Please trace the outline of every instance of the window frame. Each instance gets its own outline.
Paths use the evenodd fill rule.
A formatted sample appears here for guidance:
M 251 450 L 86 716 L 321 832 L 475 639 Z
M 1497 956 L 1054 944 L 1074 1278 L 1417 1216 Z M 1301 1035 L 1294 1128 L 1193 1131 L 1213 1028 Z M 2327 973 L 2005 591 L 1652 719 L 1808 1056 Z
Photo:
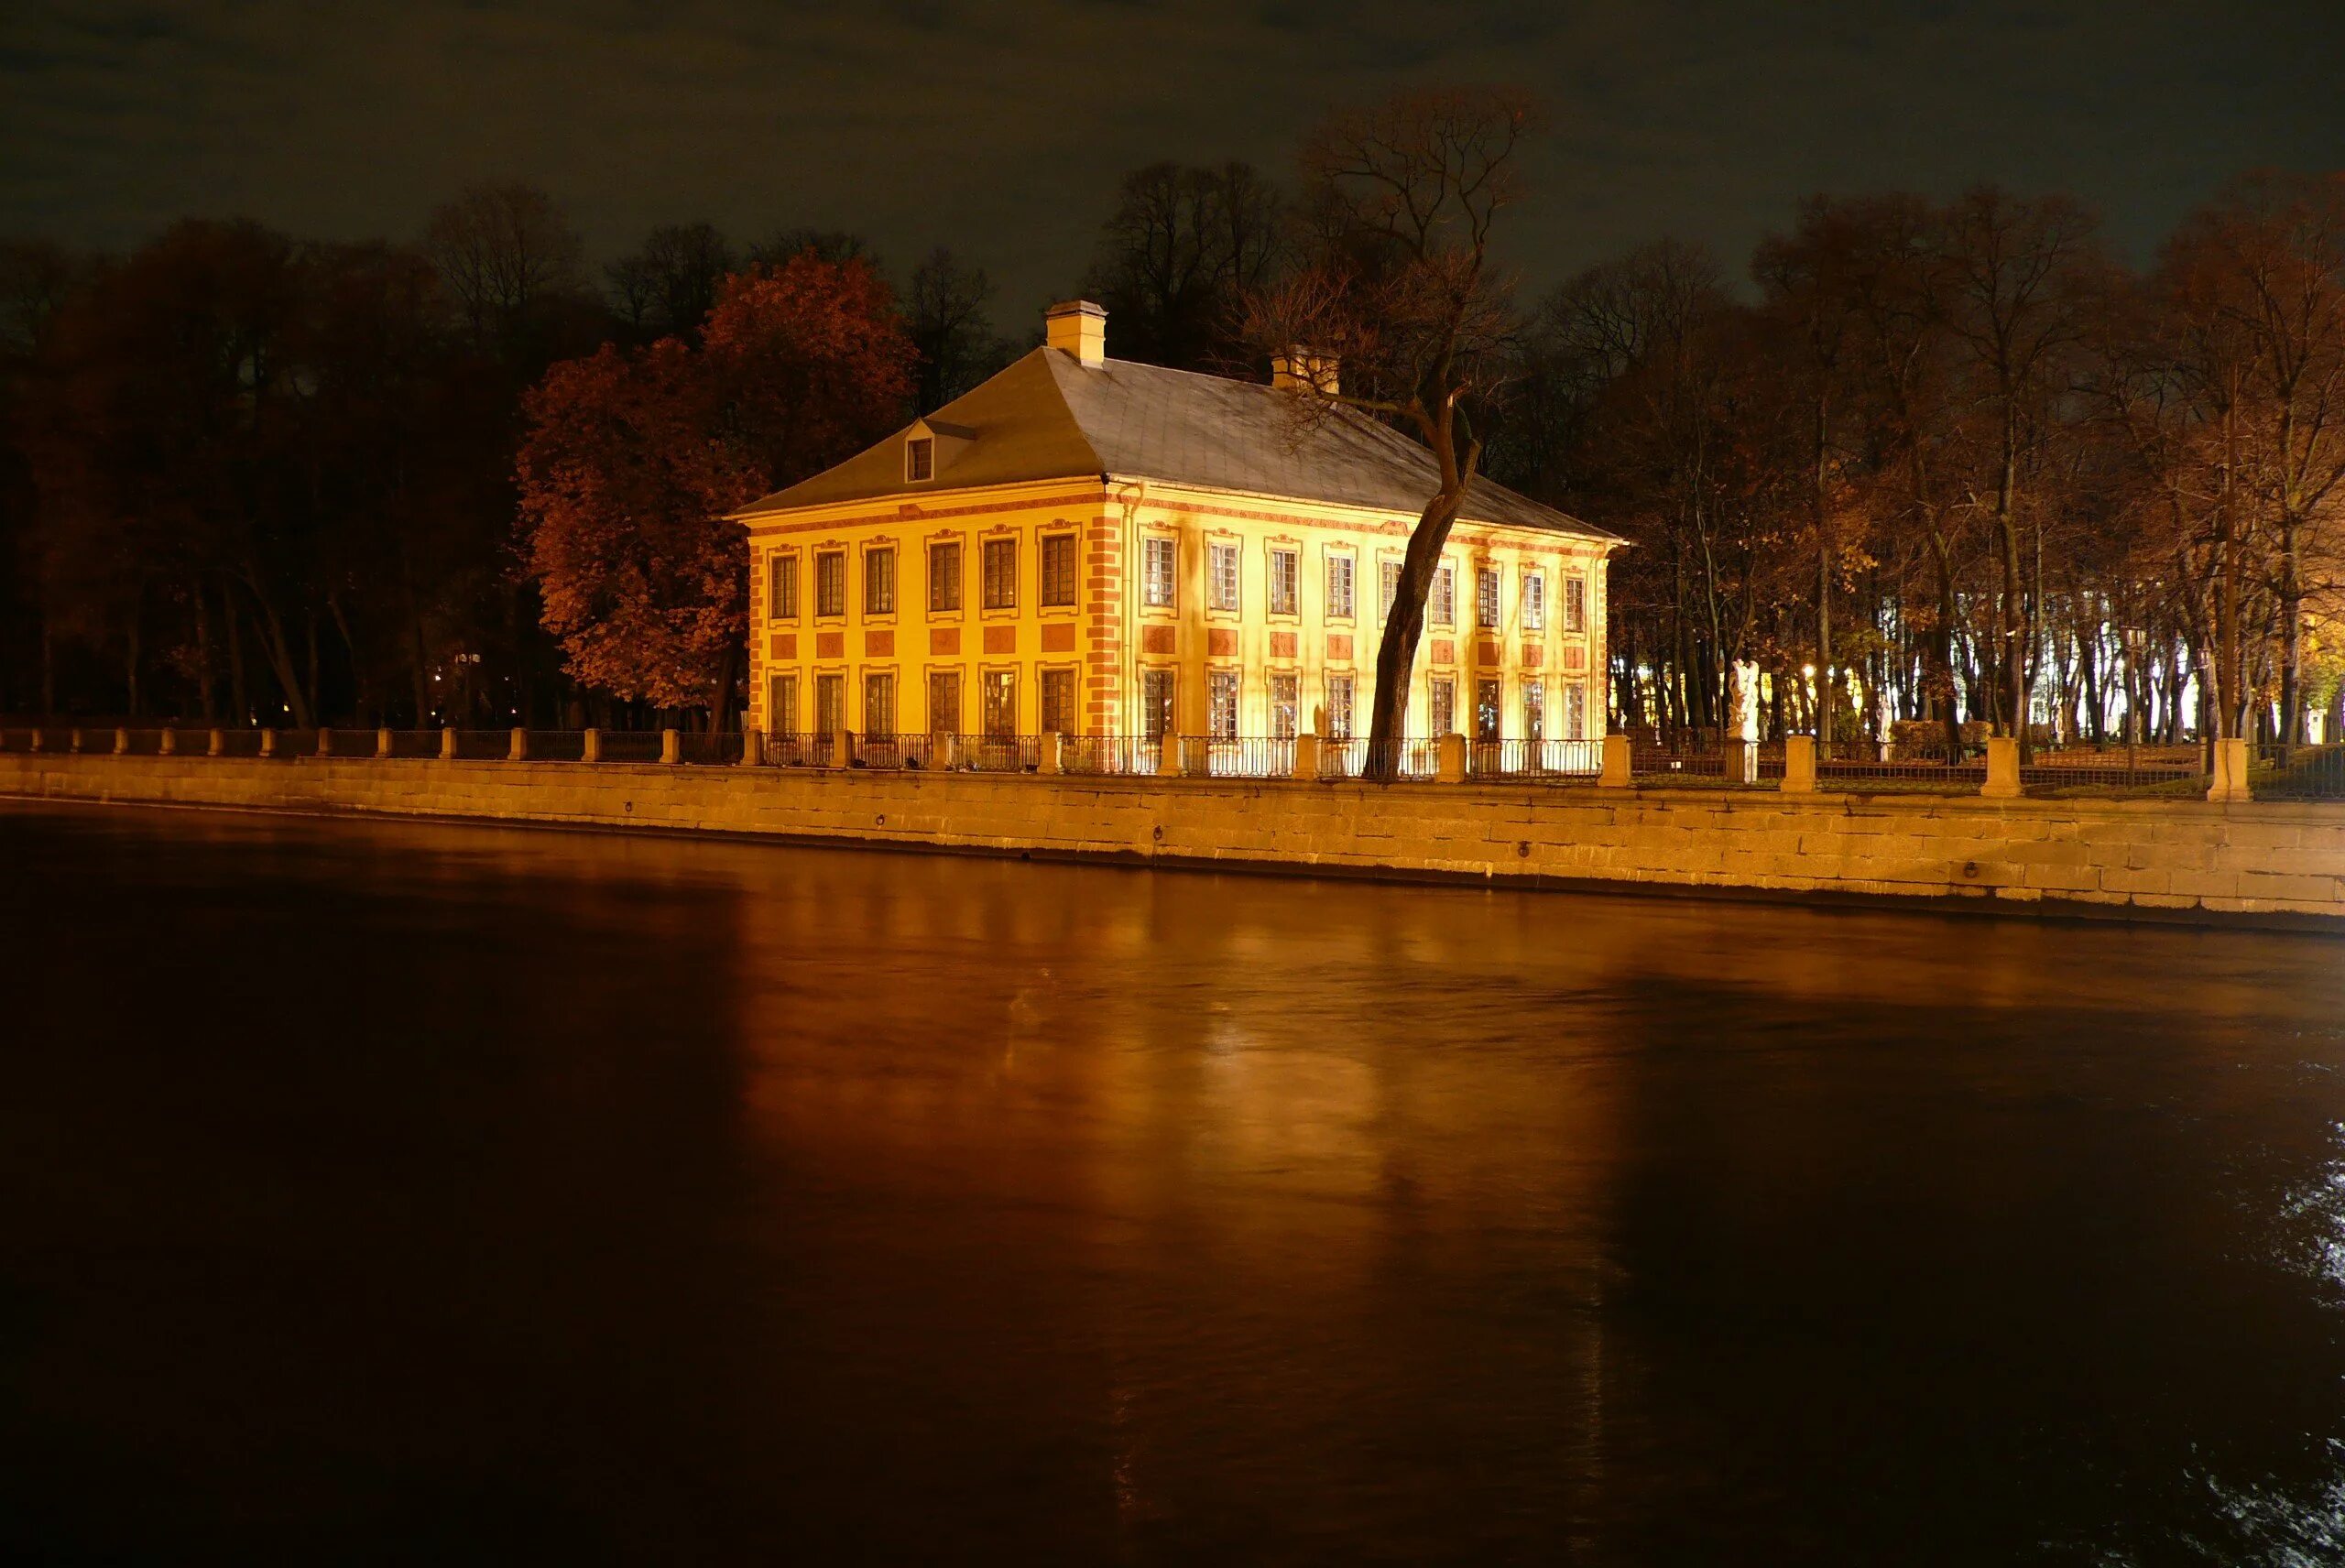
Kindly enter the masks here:
M 1020 694 L 1017 667 L 996 667 L 980 668 L 980 707 L 977 734 L 981 738 L 998 740 L 1016 738 L 1020 729 Z M 995 696 L 998 690 L 1007 690 L 1007 722 L 998 730 L 994 725 Z
M 1587 632 L 1589 616 L 1589 601 L 1588 580 L 1585 574 L 1566 573 L 1565 581 L 1564 630 L 1566 636 L 1583 635 Z
M 1521 604 L 1522 629 L 1526 633 L 1543 633 L 1546 628 L 1546 596 L 1544 592 L 1546 574 L 1543 569 L 1525 568 L 1521 574 Z
M 867 543 L 862 550 L 863 583 L 862 615 L 865 619 L 893 618 L 898 604 L 898 546 L 891 541 Z M 882 603 L 875 603 L 875 583 L 873 569 L 875 561 L 884 561 L 883 584 Z
M 1179 598 L 1179 540 L 1176 535 L 1159 531 L 1143 533 L 1141 542 L 1141 604 L 1143 609 L 1177 613 Z M 1160 549 L 1163 560 L 1162 598 L 1156 597 L 1155 568 Z
M 1326 674 L 1323 681 L 1323 706 L 1326 715 L 1328 738 L 1347 741 L 1353 738 L 1357 697 L 1357 677 L 1347 671 Z M 1337 705 L 1336 693 L 1339 684 L 1342 691 L 1341 705 Z
M 801 552 L 795 549 L 772 550 L 768 559 L 767 620 L 770 623 L 796 623 L 800 617 L 799 572 Z
M 1274 544 L 1268 547 L 1266 553 L 1266 615 L 1293 619 L 1300 615 L 1300 548 L 1290 544 Z M 1281 564 L 1282 561 L 1286 569 L 1283 599 L 1282 604 Z
M 864 673 L 862 695 L 864 728 L 861 733 L 867 736 L 891 740 L 899 732 L 897 718 L 896 672 L 892 670 L 867 670 Z M 882 696 L 880 718 L 884 720 L 884 727 L 875 724 L 872 710 L 875 691 Z
M 1437 564 L 1428 587 L 1425 625 L 1453 631 L 1456 629 L 1456 571 L 1454 562 L 1444 561 Z
M 1079 734 L 1081 697 L 1078 671 L 1073 665 L 1042 666 L 1038 671 L 1038 733 L 1071 735 Z M 1053 685 L 1063 682 L 1064 712 L 1059 715 L 1063 722 L 1053 725 Z
M 1475 630 L 1499 632 L 1503 629 L 1503 570 L 1494 563 L 1482 563 L 1475 566 Z
M 1219 740 L 1237 739 L 1242 730 L 1244 672 L 1233 667 L 1220 667 L 1207 670 L 1207 730 L 1209 738 Z M 1228 699 L 1227 730 L 1222 725 L 1221 697 L 1227 692 Z
M 959 735 L 962 717 L 962 670 L 957 667 L 931 667 L 927 672 L 926 691 L 928 733 L 932 735 Z M 951 691 L 950 725 L 941 729 L 938 724 L 939 705 L 937 699 L 941 683 L 944 683 Z
M 928 580 L 927 613 L 933 615 L 957 615 L 964 613 L 965 602 L 965 564 L 964 541 L 958 535 L 951 538 L 928 540 L 926 549 Z M 938 555 L 945 550 L 952 553 L 952 569 L 949 575 L 940 575 L 937 569 Z M 949 604 L 940 604 L 939 585 L 949 585 Z
M 986 536 L 981 540 L 980 570 L 981 588 L 980 600 L 982 612 L 997 614 L 1014 613 L 1019 609 L 1020 536 L 1012 533 Z M 1007 598 L 996 602 L 993 561 L 997 548 L 1006 552 L 1009 564 L 1007 575 Z
M 845 620 L 847 615 L 847 548 L 842 547 L 818 550 L 814 552 L 814 620 Z M 834 586 L 836 591 L 836 607 L 825 609 L 829 596 L 827 590 Z M 835 563 L 836 577 L 834 584 L 826 581 L 826 566 Z
M 1352 623 L 1356 619 L 1358 552 L 1348 550 L 1330 550 L 1325 554 L 1325 619 Z M 1337 593 L 1337 568 L 1343 567 L 1341 594 Z
M 910 436 L 905 441 L 905 484 L 923 484 L 933 482 L 935 476 L 934 449 L 935 441 L 933 436 Z
M 1081 566 L 1079 536 L 1072 529 L 1053 529 L 1041 534 L 1038 539 L 1038 607 L 1044 610 L 1072 610 L 1079 607 L 1081 593 Z M 1063 546 L 1065 552 L 1065 598 L 1053 598 L 1052 557 L 1053 546 Z
M 1206 551 L 1206 604 L 1208 615 L 1243 616 L 1243 541 L 1226 539 L 1208 539 Z M 1221 566 L 1225 560 L 1229 564 L 1227 601 L 1223 601 Z
M 799 700 L 799 674 L 794 670 L 769 674 L 767 685 L 766 726 L 769 733 L 792 735 L 797 733 Z M 789 711 L 786 715 L 780 711 L 786 705 Z M 787 723 L 777 723 L 778 718 L 786 718 Z M 786 691 L 787 702 L 782 702 Z

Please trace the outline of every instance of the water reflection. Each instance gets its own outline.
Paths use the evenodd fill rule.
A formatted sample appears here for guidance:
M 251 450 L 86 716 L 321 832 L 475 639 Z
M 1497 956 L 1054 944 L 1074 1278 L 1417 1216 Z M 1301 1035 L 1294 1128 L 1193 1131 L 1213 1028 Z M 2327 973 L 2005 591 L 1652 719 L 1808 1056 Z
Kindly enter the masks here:
M 0 1547 L 139 1550 L 166 1541 L 388 1554 L 932 1559 L 2314 1562 L 2335 1557 L 2345 1419 L 2345 1057 L 2337 948 L 2300 938 L 1320 884 L 435 828 L 0 809 L 0 942 L 25 1029 L 0 1053 Z

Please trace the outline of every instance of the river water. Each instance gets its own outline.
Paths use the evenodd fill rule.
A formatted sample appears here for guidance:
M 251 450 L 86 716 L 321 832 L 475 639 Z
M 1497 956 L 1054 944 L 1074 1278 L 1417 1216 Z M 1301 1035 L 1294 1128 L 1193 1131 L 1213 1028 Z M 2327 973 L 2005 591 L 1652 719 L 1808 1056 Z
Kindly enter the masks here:
M 811 1562 L 2339 1563 L 2345 1550 L 2345 945 L 2295 936 L 1390 887 L 469 828 L 0 806 L 0 1556 L 11 1561 Z

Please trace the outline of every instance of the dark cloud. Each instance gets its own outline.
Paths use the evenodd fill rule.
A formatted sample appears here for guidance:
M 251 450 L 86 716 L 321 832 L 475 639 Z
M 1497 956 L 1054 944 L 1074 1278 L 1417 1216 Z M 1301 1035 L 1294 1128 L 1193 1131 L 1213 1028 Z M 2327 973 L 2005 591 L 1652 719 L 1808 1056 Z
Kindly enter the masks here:
M 1282 170 L 1299 132 L 1328 103 L 1412 82 L 1505 79 L 1545 94 L 1556 118 L 1513 239 L 1536 282 L 1663 231 L 1708 241 L 1737 256 L 1807 191 L 1896 185 L 1946 192 L 1978 179 L 2071 190 L 2104 209 L 2118 243 L 2141 255 L 2177 215 L 2240 168 L 2345 165 L 2345 99 L 2331 81 L 2345 38 L 2345 7 L 2329 3 L 2260 5 L 2252 17 L 2203 5 L 1809 5 L 1388 4 L 1386 0 L 894 0 L 783 5 L 743 0 L 588 0 L 575 5 L 412 0 L 284 3 L 18 0 L 0 10 L 0 226 L 89 244 L 126 245 L 183 212 L 241 212 L 311 234 L 413 234 L 433 202 L 471 180 L 519 177 L 544 184 L 572 210 L 599 252 L 617 251 L 655 223 L 705 216 L 745 237 L 794 224 L 859 228 L 898 259 L 945 240 L 993 267 L 1015 311 L 1075 278 L 1117 175 L 1141 161 L 1240 157 Z

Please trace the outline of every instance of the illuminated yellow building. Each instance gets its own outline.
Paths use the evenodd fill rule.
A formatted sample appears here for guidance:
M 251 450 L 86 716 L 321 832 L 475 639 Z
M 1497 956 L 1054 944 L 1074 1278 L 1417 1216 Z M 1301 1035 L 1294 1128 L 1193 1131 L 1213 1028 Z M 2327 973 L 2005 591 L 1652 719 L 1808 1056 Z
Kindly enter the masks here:
M 1314 727 L 1340 739 L 1364 728 L 1383 612 L 1412 528 L 1435 482 L 1429 452 L 1348 408 L 1298 420 L 1291 399 L 1303 396 L 1284 370 L 1269 386 L 1107 359 L 1103 310 L 1076 301 L 1049 311 L 1047 343 L 966 395 L 845 463 L 756 503 L 736 516 L 750 530 L 751 726 L 770 735 L 1162 736 L 1290 736 Z M 1596 738 L 1604 730 L 1604 563 L 1618 539 L 1488 481 L 1477 479 L 1450 541 L 1429 605 L 1411 710 L 1411 735 L 1467 734 L 1485 740 Z

